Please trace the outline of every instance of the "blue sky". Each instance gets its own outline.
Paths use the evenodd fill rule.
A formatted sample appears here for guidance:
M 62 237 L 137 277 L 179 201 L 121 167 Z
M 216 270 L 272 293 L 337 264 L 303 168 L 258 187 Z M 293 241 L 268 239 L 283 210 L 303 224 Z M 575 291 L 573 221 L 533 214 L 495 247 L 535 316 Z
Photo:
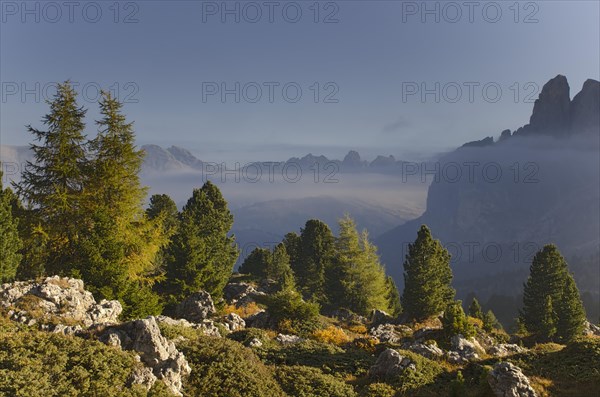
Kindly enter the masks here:
M 71 10 L 57 1 L 60 11 L 44 2 L 14 2 L 2 1 L 2 21 L 0 31 L 0 77 L 2 89 L 0 132 L 2 144 L 27 144 L 31 139 L 23 125 L 38 125 L 47 108 L 42 99 L 52 91 L 52 83 L 68 79 L 80 83 L 81 103 L 89 109 L 88 131 L 94 135 L 95 87 L 110 89 L 126 102 L 125 111 L 135 123 L 139 143 L 185 146 L 204 160 L 279 160 L 309 152 L 338 157 L 354 148 L 369 158 L 378 153 L 410 158 L 443 150 L 526 124 L 541 85 L 559 73 L 568 77 L 573 97 L 587 78 L 599 79 L 600 61 L 599 1 L 587 1 L 502 2 L 474 2 L 471 16 L 464 2 L 336 1 L 257 2 L 226 2 L 228 9 L 240 11 L 222 15 L 226 3 L 199 1 L 144 1 L 115 3 L 111 1 L 81 2 Z M 434 90 L 422 99 L 419 92 L 409 95 L 414 88 Z M 221 97 L 222 87 L 234 92 Z

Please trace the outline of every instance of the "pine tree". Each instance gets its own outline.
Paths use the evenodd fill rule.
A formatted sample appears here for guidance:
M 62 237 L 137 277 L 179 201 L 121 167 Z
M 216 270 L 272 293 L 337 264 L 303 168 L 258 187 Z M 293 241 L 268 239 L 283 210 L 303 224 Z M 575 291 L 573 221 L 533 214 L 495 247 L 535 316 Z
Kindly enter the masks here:
M 573 338 L 581 331 L 585 317 L 585 312 L 579 296 L 579 292 L 572 277 L 568 272 L 567 264 L 555 245 L 545 245 L 535 256 L 530 267 L 530 274 L 524 286 L 523 307 L 520 313 L 520 319 L 526 330 L 542 341 L 557 339 L 567 341 Z
M 488 333 L 493 331 L 495 329 L 501 329 L 502 327 L 501 325 L 492 311 L 493 310 L 488 310 L 483 316 L 482 320 L 483 322 L 483 327 L 484 331 L 488 332 Z
M 475 332 L 474 326 L 469 321 L 463 310 L 461 301 L 454 301 L 449 303 L 444 311 L 442 322 L 444 333 L 448 336 L 452 336 L 457 334 L 461 334 L 468 338 L 474 336 Z
M 258 247 L 253 250 L 250 253 L 245 259 L 241 266 L 238 268 L 239 273 L 253 275 L 257 280 L 261 280 L 267 277 L 267 269 L 270 259 L 271 254 L 269 250 L 265 248 Z
M 227 203 L 216 186 L 209 181 L 200 189 L 194 189 L 193 194 L 184 207 L 180 215 L 180 224 L 177 232 L 173 237 L 170 247 L 174 261 L 167 266 L 167 282 L 175 300 L 181 300 L 191 293 L 201 290 L 206 290 L 217 300 L 221 298 L 223 289 L 231 274 L 238 255 L 234 237 L 228 234 L 233 224 L 233 216 L 227 207 Z
M 402 309 L 399 292 L 393 279 L 391 276 L 386 276 L 386 290 L 387 288 L 386 298 L 388 302 L 388 306 L 391 315 L 396 316 L 400 315 L 402 313 Z
M 19 264 L 21 260 L 22 256 L 19 251 L 22 247 L 22 243 L 18 231 L 18 220 L 14 217 L 11 203 L 12 195 L 12 191 L 8 188 L 4 189 L 2 184 L 3 174 L 0 169 L 0 284 L 11 281 L 15 278 Z
M 334 257 L 334 237 L 329 227 L 324 223 L 318 220 L 313 219 L 306 222 L 305 227 L 301 230 L 300 241 L 297 260 L 294 263 L 295 267 L 293 268 L 298 284 L 299 289 L 305 299 L 312 300 L 322 305 L 326 303 L 327 298 L 325 293 L 326 273 L 331 266 L 332 261 Z
M 277 290 L 292 289 L 296 289 L 295 277 L 290 265 L 290 258 L 286 251 L 285 245 L 282 242 L 275 247 L 270 255 L 270 259 L 267 264 L 266 271 L 267 278 L 273 280 L 277 283 Z
M 561 299 L 557 306 L 557 314 L 558 318 L 556 326 L 556 333 L 560 341 L 565 342 L 569 342 L 581 335 L 584 328 L 584 323 L 586 320 L 585 310 L 578 290 L 574 279 L 571 274 L 567 274 L 565 278 L 565 284 Z
M 35 259 L 40 263 L 29 263 L 33 267 L 45 266 L 47 272 L 55 274 L 71 274 L 74 267 L 79 264 L 75 245 L 80 229 L 87 227 L 81 218 L 81 204 L 85 179 L 85 168 L 87 163 L 85 147 L 84 124 L 85 109 L 77 105 L 75 92 L 69 81 L 58 85 L 56 93 L 52 101 L 47 102 L 51 111 L 42 119 L 48 130 L 40 130 L 28 125 L 28 130 L 41 145 L 34 144 L 30 146 L 34 156 L 34 162 L 28 161 L 20 183 L 16 185 L 16 191 L 31 211 L 32 219 L 28 223 L 39 231 L 45 236 L 44 256 Z M 28 237 L 24 243 L 29 246 Z M 33 240 L 38 234 L 30 236 Z
M 413 244 L 409 244 L 409 250 L 404 263 L 404 272 L 405 286 L 402 298 L 403 309 L 414 318 L 420 320 L 438 314 L 444 310 L 448 304 L 452 302 L 456 291 L 451 287 L 452 273 L 450 266 L 450 255 L 438 240 L 434 240 L 427 226 L 422 225 Z
M 143 206 L 147 189 L 141 186 L 139 178 L 144 153 L 136 148 L 132 122 L 128 123 L 121 111 L 122 105 L 108 93 L 102 91 L 102 98 L 99 104 L 102 118 L 96 122 L 99 128 L 97 136 L 89 142 L 90 158 L 86 172 L 87 176 L 83 206 L 88 229 L 81 233 L 79 248 L 82 265 L 77 269 L 90 289 L 100 298 L 122 300 L 125 317 L 160 313 L 158 298 L 152 291 L 152 286 L 157 279 L 159 268 L 156 260 L 158 252 L 167 242 L 161 223 L 147 219 Z
M 366 315 L 374 309 L 389 311 L 389 302 L 387 298 L 387 287 L 385 271 L 379 261 L 375 246 L 370 243 L 366 231 L 361 235 L 357 232 L 355 222 L 347 215 L 339 221 L 340 233 L 336 241 L 336 257 L 333 274 L 338 278 L 339 287 L 330 288 L 332 295 L 329 299 L 332 306 L 344 307 L 358 314 Z
M 171 197 L 166 194 L 155 194 L 150 197 L 148 209 L 147 207 L 146 212 L 147 217 L 151 220 L 162 218 L 162 223 L 166 233 L 170 235 L 177 229 L 178 223 L 178 210 L 176 204 Z
M 476 298 L 473 298 L 468 310 L 469 316 L 482 320 L 483 320 L 484 317 L 481 306 Z

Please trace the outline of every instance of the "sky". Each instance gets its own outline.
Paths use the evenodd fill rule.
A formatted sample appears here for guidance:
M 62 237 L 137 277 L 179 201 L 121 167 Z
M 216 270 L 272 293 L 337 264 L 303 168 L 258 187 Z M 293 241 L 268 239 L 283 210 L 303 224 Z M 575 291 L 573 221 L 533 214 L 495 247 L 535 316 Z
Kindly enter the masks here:
M 80 103 L 88 109 L 87 134 L 95 135 L 97 88 L 109 90 L 122 100 L 127 117 L 134 121 L 138 143 L 183 146 L 204 160 L 281 160 L 311 152 L 339 159 L 352 148 L 370 160 L 378 153 L 411 160 L 450 149 L 469 141 L 497 135 L 506 128 L 513 130 L 528 122 L 534 102 L 544 83 L 558 74 L 567 75 L 573 97 L 587 78 L 600 79 L 600 10 L 598 1 L 479 2 L 393 1 L 144 1 L 46 2 L 1 1 L 0 76 L 2 87 L 0 106 L 0 143 L 23 146 L 32 140 L 24 125 L 42 126 L 40 121 L 48 108 L 44 100 L 51 97 L 55 84 L 68 79 L 77 84 Z

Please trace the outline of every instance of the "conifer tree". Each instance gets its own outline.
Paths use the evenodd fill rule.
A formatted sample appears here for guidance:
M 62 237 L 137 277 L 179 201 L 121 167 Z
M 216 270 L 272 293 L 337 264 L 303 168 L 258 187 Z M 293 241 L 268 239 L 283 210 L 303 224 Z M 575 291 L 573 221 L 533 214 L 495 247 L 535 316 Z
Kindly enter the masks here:
M 0 284 L 11 281 L 15 278 L 19 264 L 21 260 L 22 256 L 19 252 L 22 247 L 22 242 L 18 230 L 18 219 L 14 217 L 11 202 L 13 196 L 12 191 L 8 188 L 4 189 L 2 181 L 3 177 L 2 171 L 0 169 Z
M 361 235 L 357 232 L 355 222 L 347 215 L 339 221 L 340 233 L 336 241 L 336 256 L 334 272 L 338 278 L 339 288 L 329 289 L 333 293 L 339 293 L 330 298 L 332 306 L 344 307 L 358 314 L 366 315 L 374 309 L 389 311 L 389 302 L 387 298 L 387 287 L 385 271 L 379 261 L 375 246 L 370 243 L 366 231 Z
M 452 336 L 457 334 L 461 334 L 468 338 L 474 336 L 475 332 L 474 326 L 470 324 L 463 310 L 461 301 L 454 301 L 449 303 L 444 311 L 442 322 L 444 333 L 448 336 Z
M 170 247 L 174 261 L 167 266 L 167 281 L 175 300 L 181 300 L 190 294 L 199 290 L 206 290 L 217 300 L 221 298 L 223 289 L 231 274 L 238 255 L 238 251 L 235 245 L 235 238 L 228 234 L 233 224 L 233 216 L 227 207 L 227 203 L 216 186 L 208 180 L 201 189 L 194 189 L 193 194 L 184 207 L 180 215 L 180 224 L 177 232 L 173 237 Z
M 327 299 L 325 291 L 326 273 L 330 267 L 335 254 L 334 251 L 334 237 L 329 227 L 321 221 L 314 219 L 306 221 L 305 227 L 301 230 L 300 241 L 297 260 L 293 269 L 297 280 L 299 289 L 305 298 L 324 305 Z
M 468 310 L 469 316 L 482 320 L 483 320 L 484 317 L 481 306 L 476 298 L 473 298 Z
M 402 309 L 399 292 L 393 279 L 391 276 L 386 276 L 386 290 L 387 288 L 386 298 L 388 302 L 388 306 L 391 315 L 396 316 L 400 315 L 402 313 Z
M 270 256 L 270 259 L 267 264 L 266 271 L 267 278 L 274 280 L 277 284 L 277 290 L 293 289 L 296 288 L 295 278 L 290 265 L 290 258 L 286 251 L 285 245 L 280 242 L 273 250 Z
M 108 93 L 102 91 L 102 98 L 99 104 L 102 118 L 96 122 L 99 128 L 97 136 L 89 143 L 90 157 L 86 171 L 88 177 L 85 184 L 84 208 L 88 229 L 82 232 L 78 255 L 83 258 L 82 265 L 78 270 L 91 290 L 101 298 L 122 300 L 125 316 L 156 314 L 160 311 L 158 297 L 151 290 L 159 271 L 156 260 L 158 252 L 168 242 L 159 222 L 147 219 L 143 206 L 147 190 L 141 184 L 139 178 L 144 153 L 136 148 L 132 123 L 127 122 L 121 111 L 122 105 Z
M 405 286 L 402 298 L 402 307 L 414 318 L 419 320 L 441 313 L 453 300 L 455 292 L 451 285 L 452 273 L 450 266 L 450 255 L 438 240 L 434 240 L 428 227 L 423 224 L 417 234 L 417 238 L 414 243 L 409 244 L 409 250 L 404 263 L 404 272 Z
M 579 296 L 579 292 L 572 277 L 568 272 L 567 264 L 555 244 L 545 245 L 535 256 L 530 267 L 530 274 L 524 286 L 523 306 L 520 316 L 521 321 L 527 331 L 543 341 L 551 340 L 555 337 L 559 340 L 569 340 L 576 336 L 582 329 L 585 318 L 585 312 Z
M 241 266 L 238 268 L 239 273 L 245 274 L 249 274 L 253 276 L 259 280 L 263 279 L 267 277 L 267 269 L 271 254 L 269 250 L 261 247 L 258 247 L 253 250 L 250 253 L 245 259 Z
M 84 124 L 85 109 L 78 106 L 76 99 L 77 94 L 68 81 L 58 85 L 56 94 L 52 100 L 47 102 L 50 107 L 50 112 L 42 118 L 47 130 L 40 130 L 28 125 L 28 130 L 40 144 L 30 145 L 34 158 L 33 162 L 28 161 L 20 182 L 16 186 L 16 192 L 30 210 L 31 218 L 27 223 L 41 233 L 33 233 L 24 242 L 27 247 L 30 243 L 29 238 L 36 239 L 40 234 L 44 234 L 44 256 L 34 258 L 37 263 L 28 263 L 33 267 L 45 266 L 47 273 L 71 275 L 74 267 L 79 264 L 75 245 L 81 229 L 87 227 L 81 218 L 82 213 L 81 208 L 85 178 L 85 167 L 87 163 L 85 147 Z
M 176 230 L 178 223 L 178 210 L 176 204 L 171 197 L 166 194 L 155 194 L 150 197 L 149 204 L 146 213 L 148 219 L 152 220 L 162 218 L 162 224 L 167 234 L 171 234 Z
M 501 329 L 502 327 L 501 325 L 492 311 L 493 310 L 488 310 L 483 316 L 482 320 L 483 322 L 483 327 L 484 331 L 488 332 L 492 332 L 495 329 Z
M 567 274 L 565 278 L 565 283 L 561 299 L 557 306 L 557 315 L 556 334 L 560 341 L 565 342 L 569 342 L 582 334 L 586 317 L 584 306 L 574 279 L 571 274 Z

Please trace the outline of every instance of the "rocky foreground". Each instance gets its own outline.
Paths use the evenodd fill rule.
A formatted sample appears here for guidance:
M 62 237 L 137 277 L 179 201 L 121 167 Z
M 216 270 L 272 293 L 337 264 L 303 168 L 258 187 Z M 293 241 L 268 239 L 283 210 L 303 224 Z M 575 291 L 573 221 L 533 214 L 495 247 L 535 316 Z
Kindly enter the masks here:
M 226 336 L 254 352 L 269 365 L 305 365 L 289 367 L 292 371 L 302 372 L 325 351 L 334 350 L 336 359 L 352 353 L 347 362 L 336 363 L 337 367 L 326 361 L 316 366 L 326 375 L 336 375 L 336 368 L 354 366 L 349 372 L 356 381 L 352 388 L 342 383 L 337 387 L 343 391 L 338 394 L 311 389 L 313 394 L 296 390 L 300 386 L 291 384 L 286 387 L 285 376 L 280 382 L 288 395 L 357 395 L 354 390 L 360 390 L 361 396 L 393 396 L 399 389 L 387 388 L 389 394 L 375 394 L 375 389 L 384 389 L 400 379 L 422 378 L 436 368 L 437 374 L 425 386 L 444 381 L 450 373 L 486 368 L 482 394 L 502 397 L 537 396 L 546 391 L 528 377 L 518 363 L 527 363 L 527 369 L 533 368 L 527 357 L 539 356 L 539 352 L 524 347 L 513 337 L 488 334 L 479 329 L 475 338 L 466 338 L 461 335 L 453 335 L 447 343 L 438 343 L 441 324 L 434 320 L 427 324 L 405 324 L 383 312 L 376 311 L 367 319 L 344 310 L 331 314 L 327 331 L 313 336 L 287 334 L 274 332 L 268 313 L 255 304 L 256 298 L 267 294 L 263 289 L 247 283 L 230 283 L 225 290 L 225 298 L 229 313 L 217 310 L 211 296 L 203 290 L 191 295 L 175 308 L 174 317 L 155 316 L 124 322 L 118 320 L 123 308 L 118 301 L 96 301 L 81 280 L 54 276 L 40 280 L 5 284 L 0 287 L 0 314 L 14 322 L 38 331 L 97 341 L 134 355 L 139 364 L 132 369 L 127 381 L 129 386 L 138 385 L 147 390 L 153 389 L 157 382 L 162 382 L 171 395 L 188 395 L 187 382 L 198 382 L 188 358 L 178 346 L 193 334 L 207 338 L 202 343 L 222 346 L 220 340 Z M 590 324 L 586 332 L 590 335 L 600 335 L 600 329 Z M 179 330 L 164 335 L 161 330 Z M 0 359 L 0 374 L 6 369 Z M 314 347 L 317 342 L 321 343 L 319 353 Z M 230 395 L 245 395 L 238 391 Z M 282 362 L 279 356 L 286 354 Z M 338 336 L 330 339 L 329 334 Z

